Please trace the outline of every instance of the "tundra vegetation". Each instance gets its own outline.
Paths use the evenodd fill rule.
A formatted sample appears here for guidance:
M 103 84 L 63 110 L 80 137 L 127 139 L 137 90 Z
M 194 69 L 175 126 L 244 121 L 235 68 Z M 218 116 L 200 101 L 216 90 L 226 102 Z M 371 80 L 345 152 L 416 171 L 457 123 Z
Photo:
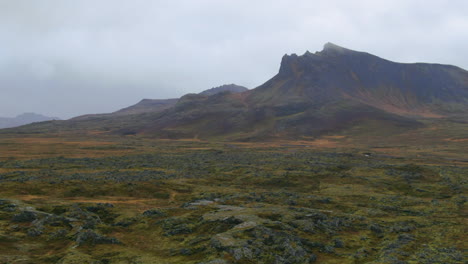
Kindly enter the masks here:
M 310 141 L 284 141 L 272 143 L 237 143 L 172 140 L 153 140 L 136 136 L 116 137 L 111 136 L 19 135 L 2 134 L 0 141 L 0 263 L 100 263 L 394 263 L 466 263 L 466 215 L 468 162 L 465 139 L 447 140 L 439 144 L 399 147 L 394 144 L 387 146 L 374 142 L 368 147 L 346 141 L 345 135 Z

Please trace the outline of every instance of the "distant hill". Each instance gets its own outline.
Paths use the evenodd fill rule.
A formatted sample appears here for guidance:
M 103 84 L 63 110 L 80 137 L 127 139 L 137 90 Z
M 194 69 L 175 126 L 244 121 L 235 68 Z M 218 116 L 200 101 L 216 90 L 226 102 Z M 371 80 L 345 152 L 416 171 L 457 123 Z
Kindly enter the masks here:
M 73 118 L 72 120 L 86 120 L 94 118 L 111 117 L 129 115 L 139 114 L 146 113 L 155 113 L 163 111 L 172 107 L 178 102 L 179 98 L 174 98 L 172 99 L 144 99 L 134 105 L 124 108 L 112 113 L 108 114 L 95 114 L 85 115 Z M 198 94 L 205 96 L 208 96 L 223 92 L 239 93 L 249 90 L 245 87 L 233 84 L 224 85 L 206 90 Z
M 278 74 L 257 88 L 248 91 L 233 85 L 222 86 L 197 94 L 189 94 L 178 99 L 162 100 L 144 100 L 137 104 L 111 114 L 94 116 L 85 120 L 78 118 L 63 122 L 55 122 L 23 127 L 23 131 L 34 131 L 99 130 L 108 133 L 125 135 L 138 134 L 161 138 L 210 138 L 226 140 L 262 140 L 279 138 L 306 139 L 356 128 L 362 131 L 368 131 L 383 138 L 426 126 L 428 120 L 435 122 L 446 120 L 457 122 L 468 122 L 468 72 L 455 66 L 423 63 L 398 63 L 389 61 L 368 53 L 347 49 L 328 42 L 321 51 L 313 53 L 307 52 L 300 56 L 295 54 L 283 56 Z M 222 91 L 235 89 L 236 93 Z
M 54 117 L 49 117 L 42 115 L 34 113 L 24 113 L 22 114 L 12 118 L 0 117 L 0 129 L 3 128 L 10 128 L 24 125 L 36 122 L 40 122 L 52 120 L 58 120 L 58 118 Z

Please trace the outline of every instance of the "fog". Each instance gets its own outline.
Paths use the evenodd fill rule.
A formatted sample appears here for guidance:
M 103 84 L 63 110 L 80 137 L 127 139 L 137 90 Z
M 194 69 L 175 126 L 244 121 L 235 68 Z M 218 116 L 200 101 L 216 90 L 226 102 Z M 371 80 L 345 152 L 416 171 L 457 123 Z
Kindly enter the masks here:
M 13 116 L 25 112 L 33 112 L 64 118 L 90 113 L 111 112 L 135 103 L 144 98 L 172 98 L 229 83 L 255 88 L 277 73 L 282 54 L 320 51 L 324 43 L 331 42 L 348 48 L 368 52 L 397 62 L 427 62 L 451 64 L 468 69 L 468 1 L 462 0 L 443 1 L 395 0 L 390 1 L 360 0 L 313 1 L 309 0 L 270 1 L 224 0 L 124 0 L 43 0 L 39 1 L 19 0 L 0 0 L 0 116 Z

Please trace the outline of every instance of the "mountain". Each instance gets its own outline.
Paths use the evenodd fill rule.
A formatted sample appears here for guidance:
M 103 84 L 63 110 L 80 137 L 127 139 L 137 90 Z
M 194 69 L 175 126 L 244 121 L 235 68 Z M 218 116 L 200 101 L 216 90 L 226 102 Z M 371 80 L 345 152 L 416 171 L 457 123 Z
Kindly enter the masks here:
M 391 113 L 402 115 L 430 117 L 439 117 L 452 114 L 454 106 L 459 106 L 466 110 L 468 94 L 468 77 L 466 71 L 454 66 L 434 64 L 417 63 L 411 64 L 395 63 L 364 52 L 353 51 L 327 42 L 321 52 L 312 53 L 308 52 L 301 56 L 294 55 L 284 55 L 279 72 L 276 76 L 256 90 L 250 99 L 252 103 L 263 105 L 276 105 L 296 101 L 308 104 L 315 103 L 323 103 L 329 101 L 344 100 L 356 102 L 375 107 Z
M 10 118 L 0 117 L 0 129 L 3 128 L 10 128 L 24 125 L 36 122 L 40 122 L 52 120 L 56 120 L 59 118 L 53 117 L 49 117 L 34 113 L 24 113 L 22 114 L 17 116 L 13 118 Z
M 367 53 L 350 50 L 327 42 L 322 51 L 314 53 L 306 52 L 302 57 L 294 54 L 283 56 L 278 74 L 264 84 L 252 90 L 239 94 L 221 94 L 210 97 L 190 96 L 182 97 L 176 105 L 144 127 L 139 128 L 134 132 L 165 137 L 221 137 L 249 139 L 254 140 L 275 137 L 302 138 L 337 131 L 359 125 L 369 125 L 384 132 L 397 132 L 424 126 L 420 119 L 429 118 L 465 117 L 468 109 L 468 72 L 455 66 L 422 63 L 406 64 L 392 62 Z
M 321 51 L 313 53 L 307 52 L 300 56 L 293 54 L 283 56 L 278 73 L 262 85 L 252 90 L 246 90 L 233 85 L 222 86 L 197 94 L 189 94 L 171 101 L 151 100 L 144 100 L 135 105 L 110 114 L 90 117 L 85 120 L 77 118 L 64 122 L 54 122 L 37 126 L 27 126 L 24 130 L 55 131 L 97 130 L 122 135 L 138 134 L 161 138 L 209 138 L 227 140 L 263 140 L 279 138 L 305 139 L 359 128 L 382 137 L 386 137 L 424 127 L 429 121 L 448 120 L 459 122 L 468 122 L 468 72 L 455 66 L 423 63 L 398 63 L 389 61 L 368 53 L 347 49 L 328 42 Z M 223 92 L 234 88 L 237 93 Z

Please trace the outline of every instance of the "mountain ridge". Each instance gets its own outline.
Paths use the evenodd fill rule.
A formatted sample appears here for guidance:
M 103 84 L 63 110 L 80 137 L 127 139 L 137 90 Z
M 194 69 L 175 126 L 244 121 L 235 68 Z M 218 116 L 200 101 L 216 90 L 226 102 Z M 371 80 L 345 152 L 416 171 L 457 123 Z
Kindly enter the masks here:
M 270 82 L 286 82 L 294 79 L 292 84 L 280 85 L 281 87 L 276 89 L 288 92 L 292 89 L 297 89 L 305 85 L 308 89 L 302 93 L 297 91 L 292 94 L 309 97 L 308 99 L 326 100 L 332 98 L 352 98 L 356 100 L 376 107 L 382 103 L 394 105 L 408 111 L 407 107 L 409 103 L 414 107 L 425 109 L 427 104 L 434 103 L 433 99 L 466 104 L 468 96 L 468 75 L 466 71 L 457 67 L 438 64 L 427 64 L 423 63 L 407 64 L 391 62 L 368 53 L 350 50 L 328 43 L 321 52 L 312 53 L 308 52 L 301 56 L 295 54 L 283 56 L 279 73 L 266 83 L 254 90 L 257 92 L 261 91 L 265 85 L 269 90 L 276 85 Z M 407 102 L 413 97 L 419 98 L 423 101 L 415 102 Z M 391 100 L 385 103 L 377 101 L 382 97 Z M 260 99 L 256 102 L 264 101 L 268 96 L 259 95 Z M 450 74 L 457 75 L 458 80 L 451 80 Z M 443 87 L 449 91 L 441 92 L 438 87 Z M 394 97 L 400 97 L 398 102 Z M 426 70 L 431 74 L 424 74 Z M 371 103 L 375 99 L 378 103 Z M 432 117 L 438 116 L 435 112 Z M 403 91 L 409 93 L 403 95 Z M 448 80 L 449 84 L 443 83 Z M 422 87 L 426 88 L 423 92 Z
M 308 138 L 370 124 L 385 135 L 390 131 L 396 133 L 424 127 L 423 119 L 447 119 L 454 118 L 466 121 L 468 110 L 468 72 L 456 66 L 424 63 L 396 63 L 365 52 L 350 50 L 328 42 L 322 51 L 313 53 L 307 52 L 300 56 L 293 54 L 283 56 L 278 73 L 257 88 L 236 93 L 222 92 L 207 96 L 203 94 L 187 94 L 163 109 L 136 113 L 131 116 L 115 114 L 91 118 L 84 123 L 75 118 L 72 123 L 57 124 L 54 129 L 74 128 L 104 130 L 108 133 L 127 135 L 137 134 L 161 138 L 212 138 L 226 140 L 262 140 L 278 138 Z M 136 106 L 153 102 L 143 100 L 139 104 L 121 110 L 132 109 Z
M 402 64 L 389 61 L 368 53 L 350 50 L 330 43 L 324 46 L 324 50 L 314 53 L 307 52 L 301 56 L 294 54 L 283 56 L 278 74 L 260 86 L 240 96 L 227 95 L 214 100 L 198 101 L 200 99 L 186 100 L 183 107 L 169 109 L 166 115 L 161 117 L 137 132 L 165 137 L 185 137 L 198 136 L 213 137 L 231 134 L 247 138 L 292 137 L 314 136 L 332 131 L 336 131 L 363 122 L 373 121 L 382 123 L 382 127 L 397 130 L 422 127 L 421 118 L 441 118 L 453 115 L 448 108 L 461 115 L 467 112 L 468 92 L 468 73 L 461 68 L 436 64 Z

